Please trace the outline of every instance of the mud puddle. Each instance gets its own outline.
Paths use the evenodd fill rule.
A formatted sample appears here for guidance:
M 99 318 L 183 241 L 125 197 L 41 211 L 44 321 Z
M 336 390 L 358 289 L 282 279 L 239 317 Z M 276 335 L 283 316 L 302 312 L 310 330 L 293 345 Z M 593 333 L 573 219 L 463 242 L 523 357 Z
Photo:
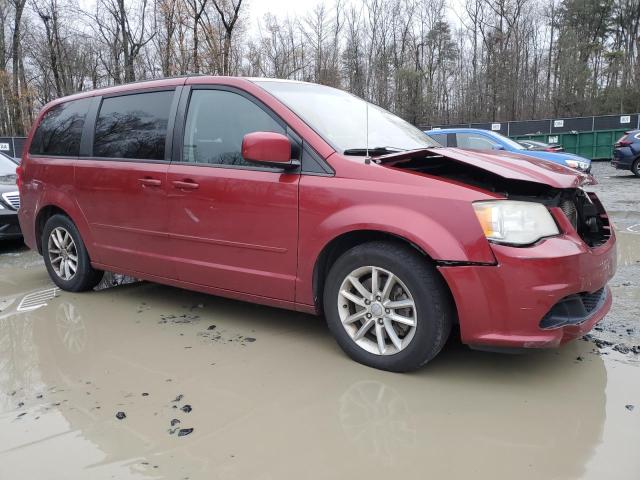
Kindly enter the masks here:
M 147 283 L 132 283 L 85 294 L 58 293 L 38 308 L 24 312 L 5 310 L 0 330 L 0 478 L 240 478 L 299 478 L 390 477 L 423 478 L 427 464 L 433 478 L 599 478 L 632 477 L 640 468 L 634 447 L 640 440 L 640 369 L 636 357 L 605 347 L 599 352 L 592 341 L 576 341 L 559 350 L 520 356 L 506 356 L 472 351 L 452 340 L 434 362 L 415 374 L 398 375 L 372 370 L 352 362 L 340 352 L 321 321 L 310 316 L 226 300 Z M 240 338 L 244 341 L 216 341 L 210 337 L 220 334 L 225 339 Z M 454 460 L 451 451 L 465 458 L 464 462 Z

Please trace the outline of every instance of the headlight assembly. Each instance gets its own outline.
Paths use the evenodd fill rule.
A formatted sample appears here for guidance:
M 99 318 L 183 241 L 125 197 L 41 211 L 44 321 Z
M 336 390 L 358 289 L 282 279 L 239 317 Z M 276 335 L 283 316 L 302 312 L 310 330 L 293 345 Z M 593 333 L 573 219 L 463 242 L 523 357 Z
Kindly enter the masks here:
M 565 162 L 567 166 L 571 167 L 572 168 L 582 170 L 586 170 L 589 168 L 589 164 L 587 162 L 583 162 L 576 160 L 566 160 Z
M 558 228 L 552 216 L 547 207 L 540 203 L 508 200 L 498 200 L 496 201 L 481 201 L 473 203 L 474 210 L 487 239 L 496 243 L 522 246 L 531 244 L 543 238 L 559 234 Z

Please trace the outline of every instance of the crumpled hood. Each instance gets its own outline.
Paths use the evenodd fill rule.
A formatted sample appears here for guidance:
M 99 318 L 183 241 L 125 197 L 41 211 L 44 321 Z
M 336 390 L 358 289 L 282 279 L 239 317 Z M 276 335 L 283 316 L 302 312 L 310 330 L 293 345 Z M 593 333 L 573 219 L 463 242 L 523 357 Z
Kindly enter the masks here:
M 424 161 L 429 162 L 428 155 L 438 155 L 462 163 L 474 166 L 493 173 L 507 179 L 534 182 L 548 185 L 555 188 L 575 188 L 586 185 L 592 185 L 597 183 L 592 176 L 556 163 L 527 156 L 504 151 L 488 152 L 477 150 L 463 150 L 455 148 L 432 148 L 400 152 L 373 158 L 377 163 L 386 164 L 395 163 L 404 159 L 418 157 L 422 154 L 426 156 Z

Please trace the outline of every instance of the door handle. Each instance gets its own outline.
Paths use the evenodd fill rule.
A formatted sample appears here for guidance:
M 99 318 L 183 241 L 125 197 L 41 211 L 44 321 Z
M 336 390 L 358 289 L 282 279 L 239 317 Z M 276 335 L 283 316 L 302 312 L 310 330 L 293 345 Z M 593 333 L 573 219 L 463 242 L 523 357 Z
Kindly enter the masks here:
M 161 186 L 162 184 L 161 180 L 157 179 L 149 178 L 141 178 L 137 180 L 144 186 Z
M 192 181 L 173 181 L 172 183 L 176 189 L 179 189 L 194 190 L 199 188 L 199 184 Z

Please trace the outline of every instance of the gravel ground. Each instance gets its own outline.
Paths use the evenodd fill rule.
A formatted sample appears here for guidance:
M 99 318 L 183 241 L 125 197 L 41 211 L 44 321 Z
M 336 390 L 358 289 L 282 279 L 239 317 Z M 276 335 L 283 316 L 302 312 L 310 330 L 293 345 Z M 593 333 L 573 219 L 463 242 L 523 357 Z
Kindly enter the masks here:
M 601 341 L 600 345 L 623 350 L 636 347 L 640 355 L 640 178 L 636 178 L 631 172 L 616 170 L 607 162 L 598 162 L 593 164 L 593 174 L 600 183 L 592 188 L 599 196 L 613 221 L 618 238 L 618 270 L 610 284 L 614 297 L 612 310 L 592 333 L 594 338 Z

